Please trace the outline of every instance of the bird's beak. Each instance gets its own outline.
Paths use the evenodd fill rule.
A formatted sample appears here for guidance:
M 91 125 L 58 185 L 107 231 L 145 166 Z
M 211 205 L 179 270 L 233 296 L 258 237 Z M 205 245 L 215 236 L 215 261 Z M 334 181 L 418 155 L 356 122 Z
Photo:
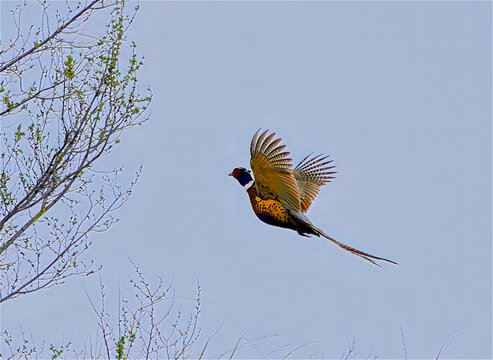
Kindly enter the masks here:
M 233 176 L 233 173 L 229 173 L 228 176 Z

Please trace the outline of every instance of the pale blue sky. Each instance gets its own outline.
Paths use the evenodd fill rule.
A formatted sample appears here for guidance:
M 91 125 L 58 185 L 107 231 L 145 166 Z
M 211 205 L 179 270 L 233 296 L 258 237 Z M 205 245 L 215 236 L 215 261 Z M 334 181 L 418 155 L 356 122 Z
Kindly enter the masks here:
M 178 296 L 194 298 L 197 276 L 204 294 L 201 324 L 205 334 L 212 334 L 223 321 L 228 321 L 210 348 L 210 356 L 232 347 L 247 329 L 250 337 L 276 333 L 281 335 L 281 343 L 310 344 L 293 357 L 339 358 L 354 337 L 362 358 L 371 351 L 380 358 L 403 358 L 401 326 L 405 334 L 408 358 L 435 358 L 446 336 L 463 326 L 476 324 L 461 331 L 443 358 L 491 358 L 492 317 L 491 102 L 491 2 L 199 2 L 144 2 L 132 34 L 146 60 L 141 81 L 153 87 L 152 121 L 125 136 L 114 162 L 123 162 L 130 173 L 143 163 L 143 174 L 130 201 L 120 213 L 121 220 L 110 232 L 97 236 L 90 254 L 105 266 L 101 274 L 110 294 L 115 293 L 119 281 L 124 284 L 130 271 L 129 256 L 150 276 L 162 273 L 175 282 Z M 296 162 L 311 152 L 330 154 L 337 166 L 337 179 L 323 189 L 308 214 L 313 223 L 333 237 L 362 250 L 400 262 L 399 268 L 386 263 L 379 269 L 319 238 L 302 238 L 294 232 L 265 225 L 254 216 L 245 191 L 228 174 L 235 166 L 249 167 L 249 141 L 259 127 L 273 129 L 284 139 Z M 54 341 L 62 336 L 83 339 L 97 323 L 80 284 L 96 290 L 98 278 L 72 280 L 68 284 L 12 301 L 2 308 L 2 327 L 29 326 L 33 334 Z M 254 349 L 246 349 L 239 357 L 258 357 Z

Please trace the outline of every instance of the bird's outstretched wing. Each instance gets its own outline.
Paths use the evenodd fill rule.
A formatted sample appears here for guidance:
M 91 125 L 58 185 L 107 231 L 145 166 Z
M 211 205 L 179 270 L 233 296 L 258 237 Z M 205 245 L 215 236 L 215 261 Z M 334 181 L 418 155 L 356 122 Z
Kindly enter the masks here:
M 312 202 L 319 193 L 320 187 L 331 181 L 334 177 L 335 172 L 330 170 L 336 167 L 332 165 L 331 166 L 332 160 L 324 161 L 329 157 L 320 155 L 314 156 L 311 154 L 306 157 L 297 165 L 293 171 L 293 175 L 297 182 L 300 199 L 300 204 L 301 212 L 306 212 L 310 207 Z
M 282 139 L 274 139 L 275 132 L 267 136 L 268 129 L 258 136 L 260 128 L 252 138 L 250 150 L 251 154 L 251 159 L 250 164 L 254 174 L 257 190 L 261 192 L 264 197 L 278 200 L 291 209 L 297 211 L 301 211 L 301 204 L 300 195 L 297 182 L 293 174 L 292 165 L 292 159 L 288 158 L 290 153 L 283 151 L 286 147 L 285 145 L 279 145 Z

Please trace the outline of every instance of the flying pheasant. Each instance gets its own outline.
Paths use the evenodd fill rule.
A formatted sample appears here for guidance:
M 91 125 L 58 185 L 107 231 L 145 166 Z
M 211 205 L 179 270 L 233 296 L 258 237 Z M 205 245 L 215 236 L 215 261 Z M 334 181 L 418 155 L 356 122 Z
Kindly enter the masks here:
M 251 157 L 250 163 L 255 180 L 253 179 L 250 171 L 241 167 L 235 168 L 231 174 L 247 191 L 254 212 L 260 220 L 270 225 L 296 230 L 302 236 L 314 235 L 318 237 L 323 236 L 343 249 L 361 257 L 375 265 L 380 266 L 373 260 L 380 260 L 395 264 L 396 262 L 361 251 L 337 241 L 312 224 L 310 220 L 304 215 L 319 192 L 320 187 L 331 181 L 334 177 L 332 160 L 327 160 L 328 156 L 317 155 L 317 156 L 308 155 L 292 170 L 292 159 L 287 157 L 291 154 L 285 150 L 286 145 L 280 145 L 281 139 L 275 139 L 275 133 L 268 134 L 268 129 L 259 135 L 260 128 L 252 138 L 250 149 Z

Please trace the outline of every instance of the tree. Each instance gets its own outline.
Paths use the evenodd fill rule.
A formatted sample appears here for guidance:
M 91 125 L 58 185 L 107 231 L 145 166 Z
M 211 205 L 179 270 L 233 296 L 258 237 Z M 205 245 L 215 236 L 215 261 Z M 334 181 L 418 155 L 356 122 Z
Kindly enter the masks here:
M 197 296 L 189 302 L 177 301 L 173 284 L 168 282 L 161 276 L 151 282 L 142 272 L 138 266 L 132 263 L 134 272 L 129 278 L 131 288 L 118 293 L 118 299 L 108 297 L 106 287 L 101 280 L 99 299 L 86 292 L 97 320 L 98 329 L 83 346 L 75 345 L 70 340 L 62 340 L 55 343 L 35 342 L 28 332 L 21 330 L 17 336 L 13 336 L 11 332 L 4 331 L 1 336 L 5 345 L 0 357 L 11 359 L 45 358 L 96 359 L 204 359 L 208 358 L 223 359 L 233 359 L 244 349 L 253 350 L 256 358 L 274 359 L 291 357 L 308 344 L 298 346 L 291 344 L 275 344 L 275 340 L 281 340 L 279 335 L 249 336 L 246 332 L 231 346 L 225 351 L 214 354 L 210 346 L 221 331 L 224 324 L 220 326 L 208 336 L 204 336 L 198 322 L 201 313 L 202 289 L 197 282 Z M 353 349 L 347 354 L 355 354 Z M 344 359 L 353 359 L 349 355 Z M 110 306 L 117 303 L 118 307 Z
M 106 288 L 100 280 L 100 296 L 98 301 L 86 291 L 91 306 L 97 318 L 98 332 L 91 335 L 89 341 L 83 346 L 72 344 L 70 340 L 48 345 L 42 341 L 35 341 L 23 331 L 14 338 L 11 332 L 3 331 L 2 336 L 5 346 L 0 357 L 12 359 L 35 358 L 54 358 L 127 359 L 156 358 L 179 359 L 202 356 L 207 348 L 207 343 L 201 347 L 194 346 L 202 333 L 198 325 L 201 303 L 201 288 L 197 283 L 197 296 L 191 309 L 184 310 L 176 307 L 173 283 L 167 283 L 161 275 L 152 285 L 138 267 L 133 263 L 134 274 L 129 279 L 131 290 L 118 292 L 118 299 L 110 298 L 109 303 L 119 305 L 108 311 Z
M 70 276 L 90 274 L 97 269 L 91 261 L 84 261 L 82 254 L 92 245 L 88 234 L 107 230 L 116 220 L 111 213 L 123 205 L 132 191 L 135 181 L 123 187 L 118 177 L 122 168 L 113 169 L 103 166 L 101 160 L 115 149 L 123 132 L 147 120 L 146 110 L 151 99 L 151 91 L 140 89 L 136 76 L 143 62 L 136 54 L 136 46 L 125 37 L 139 7 L 128 10 L 124 0 L 93 0 L 72 6 L 67 2 L 65 15 L 53 7 L 58 3 L 38 2 L 44 18 L 40 27 L 23 27 L 22 16 L 27 4 L 20 5 L 12 12 L 17 28 L 16 37 L 0 49 L 0 119 L 1 123 L 0 224 L 0 303 L 28 293 L 61 283 Z M 109 18 L 105 27 L 100 32 L 88 30 L 100 21 Z M 56 29 L 51 27 L 53 16 L 56 21 Z

